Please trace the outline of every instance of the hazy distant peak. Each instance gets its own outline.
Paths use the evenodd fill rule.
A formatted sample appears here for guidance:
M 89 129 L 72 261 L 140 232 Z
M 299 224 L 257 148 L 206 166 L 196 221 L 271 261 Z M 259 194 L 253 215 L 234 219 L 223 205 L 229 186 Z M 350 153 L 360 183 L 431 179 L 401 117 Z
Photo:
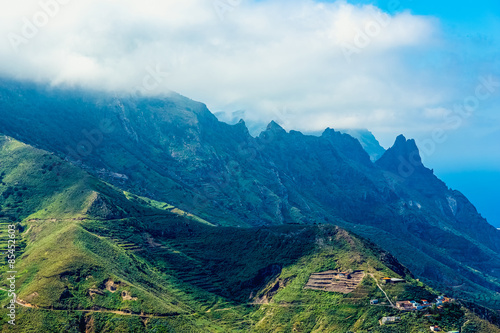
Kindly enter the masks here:
M 348 134 L 357 139 L 361 144 L 363 148 L 368 154 L 373 162 L 377 161 L 385 152 L 385 149 L 381 146 L 379 142 L 376 138 L 369 130 L 365 129 L 345 129 L 339 131 Z

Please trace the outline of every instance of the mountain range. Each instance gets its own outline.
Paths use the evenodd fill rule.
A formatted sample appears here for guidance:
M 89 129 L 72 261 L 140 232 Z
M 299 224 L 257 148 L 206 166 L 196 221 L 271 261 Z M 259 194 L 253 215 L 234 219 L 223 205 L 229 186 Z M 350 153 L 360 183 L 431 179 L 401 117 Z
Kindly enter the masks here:
M 286 131 L 274 121 L 256 137 L 251 135 L 243 120 L 231 126 L 218 120 L 205 105 L 174 93 L 161 98 L 132 96 L 74 89 L 65 89 L 3 79 L 0 83 L 0 132 L 5 136 L 1 141 L 1 198 L 3 224 L 19 222 L 22 256 L 19 298 L 25 303 L 21 317 L 26 320 L 36 313 L 32 324 L 43 328 L 50 316 L 55 316 L 59 330 L 66 326 L 85 331 L 116 331 L 122 326 L 150 327 L 171 325 L 171 330 L 241 331 L 319 331 L 341 332 L 374 330 L 380 313 L 364 305 L 350 307 L 344 298 L 301 289 L 310 274 L 331 269 L 361 269 L 378 278 L 388 275 L 407 279 L 408 285 L 391 290 L 396 298 L 415 296 L 410 291 L 419 291 L 418 297 L 435 297 L 439 291 L 471 305 L 459 315 L 463 326 L 466 317 L 491 331 L 495 329 L 471 313 L 475 311 L 495 323 L 496 314 L 482 307 L 500 310 L 500 231 L 489 224 L 460 191 L 452 190 L 423 165 L 415 141 L 398 135 L 393 146 L 385 152 L 367 130 L 347 133 L 329 128 L 319 136 L 305 135 L 297 131 Z M 381 296 L 374 280 L 364 279 L 365 290 L 357 301 Z M 299 309 L 303 304 L 326 304 L 339 304 L 335 313 Z M 404 321 L 409 331 L 425 326 L 423 322 Z M 112 315 L 128 315 L 130 320 L 113 320 Z M 447 316 L 440 315 L 439 323 L 446 326 Z M 58 314 L 43 312 L 49 309 L 61 310 Z

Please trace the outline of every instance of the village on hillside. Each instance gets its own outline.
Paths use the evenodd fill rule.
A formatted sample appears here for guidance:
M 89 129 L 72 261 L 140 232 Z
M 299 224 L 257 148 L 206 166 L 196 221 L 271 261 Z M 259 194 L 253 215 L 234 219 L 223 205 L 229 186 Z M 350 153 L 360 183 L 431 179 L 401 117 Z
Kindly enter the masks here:
M 391 305 L 390 306 L 397 309 L 401 311 L 418 311 L 427 309 L 431 307 L 435 306 L 438 311 L 443 310 L 445 304 L 454 302 L 454 299 L 443 296 L 438 296 L 435 300 L 431 302 L 427 300 L 423 299 L 418 302 L 414 300 L 410 300 L 396 301 L 395 305 L 388 299 Z M 390 317 L 384 317 L 379 320 L 380 325 L 393 324 L 398 323 L 401 319 L 401 317 L 394 316 Z M 405 279 L 389 278 L 381 278 L 381 282 L 384 284 L 389 284 L 406 283 Z M 438 325 L 434 325 L 429 327 L 431 332 L 441 332 L 442 330 Z M 370 305 L 379 305 L 380 303 L 378 299 L 370 300 Z M 448 333 L 458 333 L 458 331 L 448 331 Z M 379 288 L 383 291 L 380 285 Z
M 348 270 L 346 271 L 331 270 L 312 274 L 303 289 L 309 289 L 333 292 L 337 292 L 347 294 L 352 292 L 359 286 L 366 275 L 364 271 L 360 270 Z M 393 303 L 383 289 L 381 285 L 388 285 L 403 284 L 407 282 L 405 279 L 384 277 L 380 279 L 380 284 L 376 283 L 378 288 L 383 292 L 388 301 L 381 301 L 378 299 L 370 299 L 370 305 L 375 306 L 385 306 L 393 308 L 403 312 L 420 311 L 433 307 L 438 311 L 442 311 L 445 304 L 454 302 L 454 299 L 446 297 L 442 295 L 431 301 L 424 299 L 418 300 L 403 300 Z M 379 325 L 387 325 L 396 324 L 401 321 L 401 317 L 395 316 L 383 317 L 379 320 Z M 438 325 L 429 326 L 430 332 L 442 332 L 442 330 Z M 454 333 L 459 331 L 449 331 L 446 333 Z M 376 280 L 373 274 L 369 274 L 372 278 Z

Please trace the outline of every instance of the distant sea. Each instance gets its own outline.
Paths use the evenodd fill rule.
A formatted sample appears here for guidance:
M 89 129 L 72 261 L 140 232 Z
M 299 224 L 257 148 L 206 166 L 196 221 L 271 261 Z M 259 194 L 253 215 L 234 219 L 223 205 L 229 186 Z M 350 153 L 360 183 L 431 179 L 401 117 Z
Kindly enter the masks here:
M 488 222 L 500 230 L 500 171 L 484 170 L 473 170 L 475 171 L 451 172 L 436 172 L 436 175 L 446 183 L 451 188 L 462 192 L 474 205 L 482 216 L 488 220 Z

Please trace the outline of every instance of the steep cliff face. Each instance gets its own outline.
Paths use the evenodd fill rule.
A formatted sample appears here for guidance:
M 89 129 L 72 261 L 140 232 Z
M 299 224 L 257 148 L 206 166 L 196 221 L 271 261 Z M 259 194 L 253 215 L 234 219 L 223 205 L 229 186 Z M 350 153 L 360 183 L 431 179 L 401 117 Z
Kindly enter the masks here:
M 419 209 L 426 211 L 428 215 L 437 213 L 438 223 L 448 224 L 448 228 L 456 230 L 486 246 L 496 252 L 500 251 L 500 245 L 495 228 L 487 223 L 485 219 L 480 216 L 475 208 L 464 195 L 458 191 L 450 189 L 429 170 L 422 163 L 419 151 L 414 140 L 407 140 L 402 135 L 397 138 L 395 143 L 376 163 L 380 168 L 389 172 L 398 185 L 403 187 L 407 194 L 402 196 L 410 200 L 409 205 L 417 205 Z
M 258 137 L 251 137 L 243 121 L 232 126 L 218 121 L 203 104 L 178 95 L 143 99 L 77 91 L 57 90 L 22 83 L 1 81 L 0 86 L 0 132 L 53 152 L 103 179 L 131 192 L 167 202 L 218 225 L 247 227 L 291 223 L 334 223 L 360 234 L 389 250 L 420 277 L 450 288 L 464 285 L 455 291 L 469 297 L 475 292 L 488 293 L 494 300 L 500 284 L 500 232 L 488 224 L 462 194 L 451 190 L 423 165 L 415 142 L 401 135 L 376 163 L 372 163 L 358 140 L 329 128 L 320 137 L 304 135 L 296 131 L 287 132 L 273 121 Z M 92 208 L 104 214 L 118 215 L 100 201 Z

